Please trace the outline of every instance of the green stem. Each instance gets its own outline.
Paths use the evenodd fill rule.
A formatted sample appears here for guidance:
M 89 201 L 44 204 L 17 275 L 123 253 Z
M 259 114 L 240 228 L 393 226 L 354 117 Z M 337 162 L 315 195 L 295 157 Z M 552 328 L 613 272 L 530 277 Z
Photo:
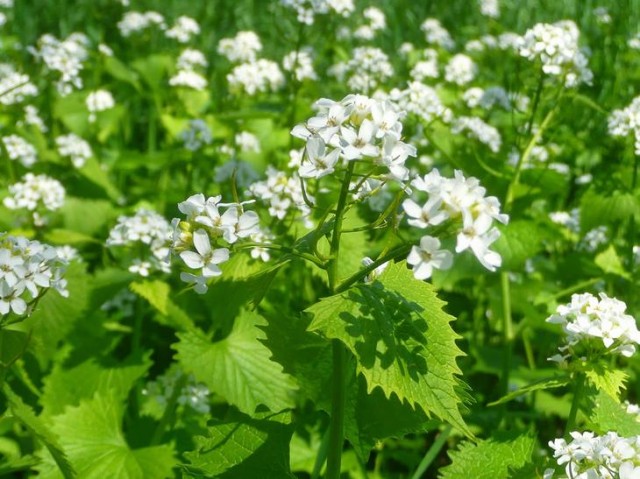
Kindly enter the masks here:
M 510 286 L 508 272 L 500 272 L 503 315 L 503 338 L 504 346 L 503 355 L 502 394 L 506 395 L 508 392 L 509 379 L 511 367 L 513 335 L 513 324 L 510 291 Z
M 297 251 L 294 249 L 286 246 L 273 244 L 267 244 L 251 242 L 243 243 L 237 247 L 237 249 L 260 248 L 268 249 L 276 251 L 280 251 L 284 253 L 304 259 L 311 262 L 317 266 L 324 269 L 325 265 L 323 261 L 315 256 L 310 254 Z
M 404 244 L 395 248 L 373 262 L 373 263 L 347 278 L 337 286 L 336 293 L 343 292 L 357 282 L 362 280 L 374 270 L 378 267 L 385 263 L 407 255 L 413 245 L 408 244 Z
M 629 220 L 628 235 L 629 241 L 628 239 L 629 256 L 628 260 L 629 268 L 630 272 L 633 278 L 635 270 L 635 261 L 633 249 L 636 238 L 636 222 L 633 215 L 631 215 Z M 634 160 L 631 183 L 631 193 L 635 196 L 635 192 L 637 183 L 639 160 L 639 156 L 634 154 Z
M 318 452 L 314 466 L 311 476 L 311 479 L 319 479 L 322 469 L 327 457 L 329 440 L 329 428 L 323 436 Z
M 333 368 L 332 379 L 331 412 L 329 431 L 329 442 L 327 460 L 327 479 L 339 479 L 341 470 L 342 449 L 344 441 L 344 418 L 346 387 L 345 361 L 347 353 L 344 344 L 335 339 L 332 344 L 333 352 Z M 349 186 L 355 167 L 355 162 L 351 161 L 347 167 L 336 209 L 330 248 L 330 256 L 327 268 L 328 279 L 331 292 L 335 294 L 338 271 L 338 263 L 343 219 L 349 191 Z
M 338 340 L 333 340 L 333 369 L 332 386 L 331 409 L 331 416 L 329 430 L 329 444 L 327 458 L 327 468 L 326 479 L 340 479 L 342 450 L 344 439 L 344 417 L 346 390 L 345 377 L 345 363 L 346 353 L 345 346 Z
M 577 413 L 579 409 L 580 401 L 581 401 L 585 383 L 585 375 L 582 373 L 577 373 L 576 381 L 576 385 L 573 399 L 570 411 L 569 417 L 566 424 L 564 437 L 567 439 L 570 437 L 570 433 L 575 429 Z
M 343 180 L 342 186 L 336 209 L 334 224 L 330 248 L 330 257 L 327 270 L 329 285 L 332 292 L 336 293 L 336 288 L 338 259 L 342 229 L 343 217 L 346 206 L 349 189 L 349 185 L 352 177 L 355 166 L 355 162 L 351 160 L 348 164 L 347 171 Z
M 603 279 L 598 277 L 578 283 L 555 294 L 553 297 L 556 300 L 573 293 L 579 291 L 581 291 L 597 283 Z
M 447 440 L 452 430 L 452 426 L 447 426 L 437 437 L 419 464 L 412 477 L 412 479 L 418 479 L 422 478 L 424 473 L 428 468 L 437 456 Z

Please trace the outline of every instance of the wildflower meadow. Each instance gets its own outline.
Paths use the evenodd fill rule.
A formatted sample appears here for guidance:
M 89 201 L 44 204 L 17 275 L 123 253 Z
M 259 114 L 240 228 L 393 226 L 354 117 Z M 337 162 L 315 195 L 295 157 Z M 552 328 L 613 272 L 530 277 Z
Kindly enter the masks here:
M 640 250 L 640 0 L 0 0 L 0 478 L 154 479 L 175 478 L 274 479 L 640 479 Z

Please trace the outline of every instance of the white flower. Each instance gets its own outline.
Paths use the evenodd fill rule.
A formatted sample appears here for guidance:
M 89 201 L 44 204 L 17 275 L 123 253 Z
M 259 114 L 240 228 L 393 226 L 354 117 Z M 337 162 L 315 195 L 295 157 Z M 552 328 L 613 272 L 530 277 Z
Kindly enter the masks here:
M 46 290 L 50 288 L 56 289 L 63 296 L 68 296 L 66 289 L 66 282 L 63 278 L 66 262 L 58 254 L 55 248 L 35 241 L 31 241 L 25 238 L 0 235 L 0 316 L 8 314 L 12 311 L 18 315 L 23 315 L 26 311 L 28 303 L 37 298 Z
M 464 116 L 456 119 L 453 124 L 451 130 L 454 133 L 466 133 L 468 137 L 473 138 L 488 146 L 492 152 L 497 153 L 500 149 L 502 142 L 501 136 L 497 129 L 476 117 L 465 117 Z
M 193 232 L 193 243 L 196 251 L 182 251 L 179 256 L 189 268 L 196 269 L 202 269 L 201 273 L 203 277 L 208 278 L 221 275 L 221 270 L 217 265 L 224 262 L 229 259 L 229 250 L 226 248 L 212 249 L 208 234 L 202 228 Z
M 88 143 L 76 135 L 72 133 L 71 134 L 60 136 L 55 139 L 59 154 L 64 157 L 68 157 L 75 168 L 81 168 L 89 158 L 93 155 L 91 148 Z
M 166 28 L 163 15 L 153 11 L 144 12 L 130 11 L 125 13 L 122 19 L 118 22 L 117 26 L 123 36 L 128 37 L 135 33 L 140 32 L 153 26 L 157 26 L 163 30 Z
M 91 122 L 95 121 L 96 117 L 96 113 L 108 110 L 115 106 L 115 101 L 112 95 L 109 91 L 100 89 L 95 91 L 90 92 L 86 99 L 86 104 L 87 108 L 90 113 L 89 120 Z
M 173 86 L 190 88 L 196 90 L 201 91 L 207 88 L 208 84 L 208 80 L 200 74 L 194 71 L 190 70 L 180 70 L 174 76 L 169 79 L 169 85 Z
M 533 61 L 541 61 L 543 72 L 550 75 L 563 77 L 566 87 L 574 87 L 582 83 L 590 84 L 594 75 L 588 67 L 588 60 L 584 53 L 579 49 L 578 42 L 580 31 L 574 22 L 570 20 L 564 20 L 553 24 L 540 23 L 528 30 L 518 43 L 518 51 L 521 56 Z
M 412 226 L 420 228 L 426 228 L 429 226 L 437 225 L 449 218 L 448 214 L 442 208 L 442 200 L 436 197 L 432 197 L 421 207 L 414 201 L 410 199 L 406 199 L 402 204 L 404 210 L 412 219 L 408 220 L 408 223 Z
M 640 332 L 637 328 L 634 318 L 625 313 L 627 307 L 623 302 L 600 293 L 600 299 L 588 293 L 572 295 L 571 303 L 559 306 L 555 314 L 546 319 L 548 323 L 561 324 L 566 335 L 565 340 L 566 345 L 560 347 L 561 352 L 569 351 L 569 357 L 580 354 L 582 342 L 587 342 L 591 338 L 598 338 L 602 343 L 604 351 L 629 357 L 635 353 L 636 345 L 640 343 Z
M 372 140 L 375 130 L 375 126 L 373 122 L 369 120 L 364 120 L 357 131 L 349 127 L 342 126 L 340 129 L 341 138 L 340 145 L 344 159 L 351 160 L 359 159 L 365 156 L 373 157 L 377 156 L 379 152 L 378 147 L 373 144 Z
M 434 269 L 441 269 L 445 270 L 451 267 L 453 258 L 451 253 L 446 250 L 439 250 L 440 246 L 440 241 L 436 238 L 429 236 L 423 236 L 420 241 L 420 246 L 413 246 L 407 258 L 407 263 L 413 266 L 412 270 L 415 278 L 421 280 L 427 279 L 431 277 Z
M 35 147 L 21 137 L 16 135 L 10 135 L 8 136 L 2 137 L 2 140 L 7 152 L 7 154 L 11 160 L 19 160 L 21 164 L 27 168 L 30 168 L 37 160 L 37 153 Z
M 192 37 L 200 33 L 200 26 L 193 18 L 186 16 L 181 16 L 176 19 L 175 24 L 165 33 L 166 37 L 175 39 L 181 43 L 186 43 L 190 41 Z
M 445 67 L 445 79 L 447 82 L 454 83 L 458 85 L 464 85 L 470 82 L 475 78 L 477 71 L 477 67 L 470 57 L 463 54 L 455 54 L 450 60 Z
M 141 208 L 132 216 L 120 216 L 116 225 L 112 228 L 106 241 L 107 247 L 115 247 L 124 246 L 138 255 L 131 260 L 130 271 L 147 277 L 153 271 L 169 272 L 170 268 L 166 260 L 169 254 L 169 248 L 173 231 L 171 226 L 164 217 L 153 211 Z M 141 248 L 140 243 L 146 246 Z
M 287 54 L 283 59 L 283 69 L 289 72 L 293 72 L 297 81 L 302 81 L 306 79 L 315 80 L 317 79 L 317 75 L 313 67 L 313 61 L 309 50 L 293 51 Z
M 217 49 L 218 53 L 224 56 L 231 62 L 236 63 L 253 62 L 257 57 L 257 53 L 262 50 L 262 44 L 257 34 L 252 31 L 242 31 L 232 38 L 224 38 L 219 41 Z
M 264 59 L 261 59 L 238 65 L 226 76 L 231 91 L 236 94 L 243 93 L 252 96 L 259 92 L 270 92 L 279 90 L 284 84 L 285 81 L 284 76 L 275 62 Z
M 208 66 L 208 62 L 205 57 L 204 53 L 199 50 L 188 48 L 183 50 L 177 60 L 176 63 L 178 70 L 186 70 L 190 71 L 195 69 L 197 67 L 201 67 L 205 68 Z
M 327 153 L 326 144 L 320 136 L 313 136 L 307 140 L 305 160 L 297 171 L 301 178 L 320 178 L 333 172 L 339 157 L 340 150 L 336 148 Z

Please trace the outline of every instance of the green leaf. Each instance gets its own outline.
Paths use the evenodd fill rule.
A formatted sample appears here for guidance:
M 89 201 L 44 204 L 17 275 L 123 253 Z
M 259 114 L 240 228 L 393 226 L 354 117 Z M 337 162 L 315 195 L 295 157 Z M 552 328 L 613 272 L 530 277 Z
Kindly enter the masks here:
M 3 369 L 9 367 L 18 359 L 22 356 L 28 344 L 29 339 L 29 335 L 21 331 L 18 331 L 6 329 L 0 329 L 0 374 Z
M 609 244 L 608 248 L 597 255 L 594 261 L 596 265 L 600 267 L 605 273 L 613 274 L 629 280 L 631 279 L 630 275 L 624 268 L 614 246 Z
M 593 189 L 589 189 L 582 197 L 580 211 L 581 231 L 586 232 L 597 226 L 605 224 L 610 224 L 617 221 L 625 221 L 631 217 L 640 218 L 640 205 L 637 198 L 633 194 L 616 191 L 610 194 L 604 194 L 596 193 Z
M 32 338 L 29 348 L 39 360 L 43 364 L 53 357 L 61 340 L 73 329 L 75 323 L 83 318 L 89 302 L 89 276 L 85 271 L 85 264 L 77 262 L 72 262 L 64 275 L 68 282 L 67 288 L 70 295 L 66 298 L 61 296 L 55 291 L 48 291 L 39 301 L 32 315 L 23 322 L 24 327 L 32 330 Z
M 254 312 L 243 312 L 235 321 L 230 334 L 224 339 L 214 342 L 199 330 L 192 330 L 178 334 L 180 341 L 173 346 L 177 353 L 177 358 L 184 370 L 193 373 L 197 380 L 206 384 L 210 390 L 219 394 L 246 414 L 253 415 L 258 405 L 264 405 L 275 412 L 292 407 L 294 403 L 295 380 L 283 372 L 282 366 L 270 359 L 272 352 L 261 342 L 265 337 L 264 332 L 257 327 L 266 324 L 264 318 Z
M 636 415 L 627 413 L 624 406 L 618 402 L 615 398 L 601 390 L 598 394 L 592 396 L 591 404 L 587 412 L 589 425 L 590 429 L 599 434 L 604 434 L 609 431 L 616 431 L 620 436 L 627 437 L 640 435 L 640 423 Z
M 623 370 L 606 366 L 602 364 L 599 363 L 595 364 L 590 364 L 588 369 L 585 372 L 588 380 L 597 390 L 605 392 L 612 397 L 619 398 L 620 390 L 625 388 L 625 382 L 628 376 Z
M 423 432 L 438 426 L 439 422 L 429 419 L 421 408 L 414 409 L 405 402 L 400 402 L 396 396 L 386 397 L 380 388 L 376 388 L 368 395 L 366 381 L 360 376 L 356 379 L 358 387 L 350 388 L 346 403 L 345 418 L 345 436 L 353 446 L 356 453 L 362 462 L 366 463 L 370 452 L 378 441 L 392 437 L 402 437 L 410 433 Z
M 124 401 L 137 380 L 143 377 L 151 366 L 151 362 L 148 357 L 137 359 L 132 359 L 112 367 L 99 364 L 95 358 L 90 359 L 70 369 L 65 369 L 57 364 L 50 375 L 45 378 L 41 402 L 45 413 L 52 416 L 63 412 L 65 407 L 78 405 L 80 401 L 89 399 L 96 393 L 103 395 L 111 394 L 117 400 Z
M 150 86 L 152 90 L 158 90 L 164 86 L 168 70 L 173 67 L 174 60 L 168 55 L 154 54 L 134 61 L 131 64 L 134 69 L 146 83 Z
M 449 453 L 452 464 L 441 469 L 440 479 L 458 479 L 462 478 L 485 479 L 508 479 L 512 478 L 511 470 L 521 468 L 531 461 L 536 444 L 534 434 L 500 433 L 489 439 L 480 441 L 475 444 L 469 441 L 463 442 L 457 450 Z
M 140 84 L 138 80 L 138 76 L 135 72 L 131 70 L 123 63 L 115 57 L 106 57 L 104 60 L 104 65 L 105 71 L 115 78 L 130 84 L 137 90 L 140 91 Z
M 75 231 L 64 229 L 53 229 L 46 232 L 44 236 L 47 243 L 55 245 L 71 245 L 76 246 L 88 243 L 103 244 L 103 242 L 98 240 L 91 236 Z
M 221 267 L 223 273 L 220 279 L 212 283 L 208 292 L 204 299 L 207 303 L 214 319 L 219 321 L 230 320 L 237 316 L 241 309 L 248 304 L 252 309 L 261 301 L 279 270 L 287 262 L 282 262 L 266 268 L 262 263 L 251 259 L 248 255 L 237 254 Z
M 110 179 L 108 172 L 103 169 L 98 161 L 94 158 L 89 158 L 83 167 L 78 170 L 80 174 L 93 183 L 101 188 L 108 196 L 108 197 L 117 202 L 122 198 L 122 195 Z
M 114 209 L 109 201 L 71 197 L 67 197 L 61 211 L 64 220 L 65 230 L 68 230 L 91 237 L 96 241 L 95 236 L 99 235 L 103 236 L 101 231 L 105 226 L 115 215 Z
M 189 315 L 172 302 L 169 297 L 170 291 L 170 286 L 164 282 L 157 279 L 152 281 L 147 281 L 135 282 L 130 285 L 130 289 L 135 293 L 149 302 L 163 317 L 161 323 L 179 330 L 184 330 L 195 327 Z
M 235 420 L 225 421 L 209 427 L 207 436 L 195 437 L 196 451 L 184 453 L 192 465 L 208 477 L 232 478 L 243 479 L 247 478 L 278 479 L 293 478 L 289 464 L 289 444 L 293 431 L 291 424 L 291 414 L 287 412 L 262 414 L 257 418 L 240 417 Z
M 529 259 L 543 249 L 543 242 L 546 236 L 544 230 L 534 222 L 521 220 L 519 221 L 514 221 L 500 228 L 501 235 L 492 248 L 502 256 L 502 267 L 508 270 L 518 270 L 522 268 L 526 260 Z
M 157 479 L 174 477 L 172 469 L 176 464 L 172 447 L 168 445 L 163 445 L 132 450 L 127 443 L 121 429 L 123 410 L 122 403 L 111 396 L 97 395 L 91 399 L 82 401 L 77 407 L 66 408 L 65 413 L 52 418 L 54 432 L 60 437 L 60 442 L 68 454 L 70 461 L 76 469 L 79 479 L 103 479 L 109 477 L 116 477 L 120 479 Z M 46 479 L 57 477 L 47 466 L 47 457 L 40 468 L 41 476 Z
M 55 435 L 44 423 L 41 419 L 36 416 L 33 410 L 22 401 L 23 400 L 6 386 L 2 389 L 8 401 L 12 414 L 31 431 L 35 437 L 43 443 L 49 452 L 60 475 L 66 479 L 71 479 L 77 476 L 64 451 L 58 443 L 58 439 Z
M 517 390 L 509 393 L 498 400 L 487 405 L 489 406 L 494 406 L 506 403 L 519 397 L 526 394 L 537 391 L 553 389 L 565 386 L 570 383 L 570 378 L 568 376 L 556 376 L 549 378 L 545 378 L 528 385 Z
M 379 386 L 387 398 L 394 394 L 402 401 L 406 401 L 413 407 L 419 406 L 428 414 L 433 414 L 448 422 L 468 436 L 472 435 L 462 418 L 458 408 L 466 398 L 461 381 L 457 376 L 461 374 L 455 359 L 463 354 L 454 342 L 458 337 L 449 324 L 454 318 L 443 312 L 444 302 L 438 299 L 431 285 L 414 279 L 404 262 L 389 266 L 379 280 L 369 284 L 359 285 L 343 293 L 325 299 L 305 310 L 314 316 L 309 329 L 323 333 L 326 337 L 342 341 L 357 358 L 357 372 L 364 375 L 369 393 Z

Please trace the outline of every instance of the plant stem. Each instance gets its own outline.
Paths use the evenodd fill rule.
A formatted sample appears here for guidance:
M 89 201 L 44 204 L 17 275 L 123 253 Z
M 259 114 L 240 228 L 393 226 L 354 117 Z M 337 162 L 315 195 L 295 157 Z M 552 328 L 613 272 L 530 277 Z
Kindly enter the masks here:
M 582 373 L 577 373 L 576 381 L 576 385 L 573 399 L 568 420 L 567 421 L 564 435 L 565 439 L 568 439 L 571 431 L 575 429 L 577 413 L 579 409 L 579 405 L 582 398 L 582 395 L 585 383 L 585 375 Z
M 422 478 L 424 473 L 436 457 L 444 445 L 452 430 L 452 428 L 449 424 L 437 437 L 419 464 L 411 478 L 414 479 L 418 479 Z
M 325 461 L 327 457 L 327 453 L 329 441 L 329 429 L 327 429 L 322 439 L 318 452 L 311 476 L 311 479 L 317 479 L 319 478 Z
M 338 340 L 333 340 L 333 369 L 332 386 L 331 409 L 331 416 L 329 430 L 329 445 L 327 457 L 327 468 L 326 479 L 340 479 L 342 450 L 344 439 L 344 415 L 346 390 L 345 377 L 345 363 L 346 353 L 345 346 Z
M 395 248 L 366 267 L 350 276 L 339 284 L 336 289 L 336 293 L 343 292 L 357 282 L 365 278 L 370 273 L 378 267 L 387 262 L 407 255 L 412 246 L 409 244 L 404 244 Z
M 336 210 L 333 230 L 330 247 L 330 257 L 327 270 L 329 285 L 332 293 L 336 293 L 337 270 L 340 245 L 340 240 L 342 232 L 342 227 L 343 217 L 346 205 L 350 182 L 355 166 L 355 162 L 351 160 L 348 164 L 347 171 L 344 177 Z
M 327 479 L 339 479 L 341 468 L 342 449 L 344 441 L 344 416 L 346 389 L 345 361 L 347 352 L 343 343 L 335 339 L 332 345 L 333 355 L 332 391 L 331 398 L 331 414 L 329 430 L 329 442 L 327 460 Z M 328 280 L 331 291 L 334 295 L 337 289 L 336 285 L 338 272 L 337 268 L 338 264 L 343 218 L 346 206 L 350 183 L 355 167 L 355 162 L 351 161 L 347 167 L 336 209 L 330 248 L 330 256 L 327 268 Z
M 502 383 L 502 395 L 507 394 L 508 390 L 510 372 L 512 355 L 513 331 L 513 324 L 509 281 L 508 272 L 500 272 L 503 315 L 503 345 L 504 349 Z

